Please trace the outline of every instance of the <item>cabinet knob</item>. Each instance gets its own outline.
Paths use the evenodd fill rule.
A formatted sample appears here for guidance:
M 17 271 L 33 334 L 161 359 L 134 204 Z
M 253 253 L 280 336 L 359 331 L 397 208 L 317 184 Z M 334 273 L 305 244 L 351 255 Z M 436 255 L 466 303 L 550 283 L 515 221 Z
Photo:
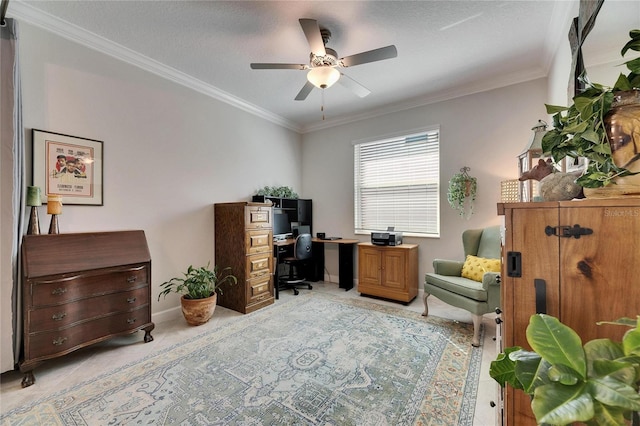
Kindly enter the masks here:
M 59 337 L 55 339 L 52 342 L 53 345 L 58 346 L 62 345 L 67 339 L 67 337 Z
M 128 320 L 127 318 L 127 323 L 130 324 L 132 324 L 136 322 L 136 318 L 129 318 Z
M 131 276 L 127 278 L 127 282 L 130 283 L 132 283 L 136 281 L 137 279 L 138 278 L 134 275 L 135 276 Z
M 61 313 L 54 314 L 52 315 L 52 319 L 55 321 L 59 321 L 66 317 L 66 313 L 65 312 L 61 312 Z
M 67 289 L 65 288 L 57 288 L 53 290 L 52 291 L 52 295 L 60 295 L 66 293 Z
M 503 313 L 502 312 L 500 308 L 496 308 L 495 311 L 495 313 L 499 315 L 499 314 Z
M 504 321 L 500 318 L 495 318 L 495 319 L 496 324 L 500 324 Z
M 136 297 L 129 297 L 131 298 L 127 298 L 127 303 L 131 304 L 135 302 L 136 301 Z
M 490 401 L 489 405 L 492 407 L 495 407 L 496 405 L 494 401 Z

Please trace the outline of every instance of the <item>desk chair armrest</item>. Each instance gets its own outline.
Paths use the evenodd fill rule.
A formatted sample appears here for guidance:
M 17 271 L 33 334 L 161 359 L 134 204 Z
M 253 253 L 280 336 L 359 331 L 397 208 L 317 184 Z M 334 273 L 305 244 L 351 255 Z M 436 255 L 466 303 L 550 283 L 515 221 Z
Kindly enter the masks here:
M 433 262 L 434 273 L 446 276 L 461 276 L 462 269 L 464 262 L 460 261 L 447 260 L 441 259 L 434 259 Z

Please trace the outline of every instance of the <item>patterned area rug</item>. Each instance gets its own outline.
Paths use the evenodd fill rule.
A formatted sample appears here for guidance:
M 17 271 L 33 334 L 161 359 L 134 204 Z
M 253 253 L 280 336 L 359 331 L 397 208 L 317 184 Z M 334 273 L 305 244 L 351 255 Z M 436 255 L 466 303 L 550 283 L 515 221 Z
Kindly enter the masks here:
M 75 425 L 399 425 L 472 425 L 481 359 L 481 348 L 471 348 L 472 326 L 434 317 L 423 318 L 420 314 L 356 299 L 343 299 L 318 292 L 303 292 L 299 296 L 236 319 L 221 330 L 208 332 L 80 385 L 2 415 L 2 424 Z

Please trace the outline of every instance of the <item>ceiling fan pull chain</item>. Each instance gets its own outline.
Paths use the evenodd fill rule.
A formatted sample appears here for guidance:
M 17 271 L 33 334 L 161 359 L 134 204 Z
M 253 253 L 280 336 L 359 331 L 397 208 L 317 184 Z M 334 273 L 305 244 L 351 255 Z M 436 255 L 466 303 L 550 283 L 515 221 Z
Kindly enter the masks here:
M 322 118 L 323 122 L 325 120 L 324 109 L 324 94 L 325 90 L 323 88 L 321 91 L 321 106 Z

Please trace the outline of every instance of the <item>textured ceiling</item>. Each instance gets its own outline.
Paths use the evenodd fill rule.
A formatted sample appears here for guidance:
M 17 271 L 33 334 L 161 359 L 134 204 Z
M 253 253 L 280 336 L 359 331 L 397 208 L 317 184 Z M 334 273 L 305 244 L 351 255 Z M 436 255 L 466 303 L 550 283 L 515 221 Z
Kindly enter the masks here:
M 301 132 L 318 129 L 381 113 L 411 107 L 545 76 L 559 40 L 568 40 L 562 26 L 575 10 L 569 1 L 294 1 L 24 1 L 10 0 L 8 15 L 45 28 L 143 67 L 150 68 L 211 95 Z M 346 68 L 342 71 L 370 90 L 370 96 L 360 98 L 339 84 L 324 91 L 325 121 L 319 109 L 323 101 L 320 89 L 314 89 L 305 101 L 295 101 L 294 97 L 306 82 L 306 72 L 297 70 L 251 70 L 250 62 L 308 63 L 310 49 L 298 22 L 298 18 L 313 18 L 333 33 L 328 45 L 342 57 L 392 44 L 398 48 L 398 58 Z M 640 1 L 606 0 L 602 12 L 616 17 L 613 44 L 617 54 L 631 27 L 640 28 Z M 611 50 L 610 44 L 598 47 Z

